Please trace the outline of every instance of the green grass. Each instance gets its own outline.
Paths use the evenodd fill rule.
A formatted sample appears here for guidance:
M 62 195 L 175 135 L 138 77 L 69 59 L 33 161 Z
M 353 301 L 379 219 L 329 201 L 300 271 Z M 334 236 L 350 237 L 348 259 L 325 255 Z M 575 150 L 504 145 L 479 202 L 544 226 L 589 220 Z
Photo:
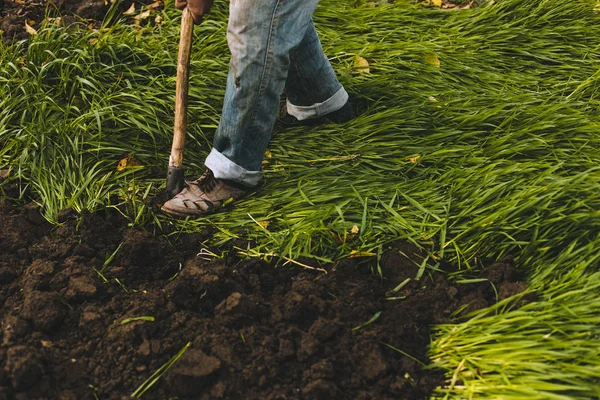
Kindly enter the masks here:
M 178 222 L 152 214 L 143 202 L 164 187 L 172 129 L 179 12 L 169 7 L 161 13 L 165 24 L 136 28 L 122 22 L 100 31 L 45 28 L 27 46 L 0 46 L 0 168 L 11 168 L 12 179 L 33 191 L 49 221 L 56 221 L 58 211 L 68 206 L 78 210 L 117 206 L 135 224 L 150 224 L 158 230 L 171 223 L 183 230 L 217 229 L 210 246 L 214 251 L 242 237 L 256 245 L 239 250 L 257 257 L 277 255 L 287 261 L 307 257 L 326 262 L 346 257 L 354 250 L 380 254 L 391 241 L 404 238 L 429 252 L 429 267 L 434 268 L 440 258 L 456 262 L 465 270 L 479 267 L 481 258 L 513 255 L 540 300 L 516 310 L 510 299 L 457 324 L 436 327 L 430 357 L 448 371 L 448 385 L 439 391 L 450 398 L 540 398 L 588 399 L 598 397 L 600 330 L 598 311 L 600 240 L 600 18 L 595 1 L 503 0 L 472 10 L 447 12 L 415 6 L 408 0 L 371 8 L 357 7 L 357 2 L 322 1 L 314 18 L 325 49 L 361 116 L 346 124 L 275 131 L 264 167 L 265 181 L 255 193 L 224 211 L 200 220 Z M 226 5 L 218 2 L 209 19 L 195 30 L 190 97 L 190 132 L 185 161 L 189 176 L 200 174 L 219 116 L 227 70 Z M 117 161 L 130 152 L 144 165 L 117 172 Z M 353 68 L 356 54 L 369 60 L 371 74 L 361 74 Z

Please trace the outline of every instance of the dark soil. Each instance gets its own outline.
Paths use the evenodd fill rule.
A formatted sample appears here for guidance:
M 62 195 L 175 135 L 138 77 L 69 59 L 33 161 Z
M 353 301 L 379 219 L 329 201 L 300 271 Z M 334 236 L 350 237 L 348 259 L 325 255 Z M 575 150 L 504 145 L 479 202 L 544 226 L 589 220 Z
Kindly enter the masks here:
M 105 17 L 114 0 L 33 0 L 0 0 L 0 30 L 5 41 L 10 42 L 26 39 L 30 36 L 26 31 L 25 26 L 26 22 L 35 29 L 40 28 L 45 16 L 62 18 L 55 23 L 68 25 L 77 21 L 89 23 L 93 26 L 97 26 Z M 118 8 L 120 12 L 126 11 L 134 1 L 139 11 L 141 4 L 151 4 L 153 0 L 119 0 Z
M 431 325 L 449 321 L 452 313 L 462 308 L 466 312 L 495 303 L 497 298 L 490 282 L 468 285 L 455 285 L 441 272 L 410 283 L 395 294 L 390 290 L 407 278 L 414 278 L 418 268 L 404 254 L 419 260 L 416 249 L 404 243 L 391 244 L 380 260 L 385 279 L 373 275 L 364 259 L 348 259 L 328 267 L 328 275 L 296 267 L 275 267 L 265 262 L 216 259 L 201 254 L 204 234 L 182 235 L 170 241 L 130 227 L 115 213 L 85 214 L 79 223 L 73 213 L 62 213 L 62 226 L 50 227 L 32 205 L 17 211 L 7 200 L 0 198 L 0 318 L 0 399 L 124 399 L 189 342 L 191 346 L 162 379 L 149 389 L 143 398 L 164 399 L 174 396 L 191 399 L 422 399 L 443 383 L 442 371 L 421 368 L 426 364 Z M 491 280 L 503 298 L 526 288 L 509 262 L 492 264 L 477 276 Z M 96 272 L 116 249 L 120 248 L 104 272 L 105 281 Z M 136 320 L 124 323 L 128 318 L 154 317 L 154 321 Z M 373 322 L 353 331 L 378 313 L 382 314 Z M 400 349 L 413 357 L 396 352 L 385 344 Z M 400 300 L 384 300 L 392 295 Z

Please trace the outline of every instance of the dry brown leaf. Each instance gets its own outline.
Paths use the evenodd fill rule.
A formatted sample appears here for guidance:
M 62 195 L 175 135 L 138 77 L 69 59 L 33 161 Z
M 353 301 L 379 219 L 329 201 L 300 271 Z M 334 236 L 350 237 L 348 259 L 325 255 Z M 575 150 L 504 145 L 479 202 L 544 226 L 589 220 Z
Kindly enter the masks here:
M 121 172 L 127 168 L 138 166 L 142 166 L 142 163 L 133 156 L 134 155 L 130 153 L 121 157 L 117 166 L 117 171 Z
M 26 22 L 25 23 L 25 28 L 26 32 L 33 36 L 37 35 L 38 33 L 36 29 L 35 29 Z
M 134 15 L 136 11 L 135 8 L 135 3 L 132 3 L 129 9 L 122 14 L 125 15 Z
M 424 56 L 424 61 L 425 63 L 436 67 L 439 68 L 441 64 L 439 59 L 436 54 L 428 54 Z
M 145 11 L 139 14 L 134 17 L 134 23 L 138 25 L 139 25 L 141 21 L 149 17 L 150 15 L 150 11 Z
M 47 348 L 52 347 L 53 343 L 50 341 L 45 340 L 41 340 L 41 343 L 43 347 Z
M 145 7 L 149 10 L 154 10 L 163 5 L 163 1 L 162 0 L 159 0 Z
M 361 73 L 370 73 L 369 62 L 364 58 L 356 54 L 354 62 L 354 66 L 356 70 Z

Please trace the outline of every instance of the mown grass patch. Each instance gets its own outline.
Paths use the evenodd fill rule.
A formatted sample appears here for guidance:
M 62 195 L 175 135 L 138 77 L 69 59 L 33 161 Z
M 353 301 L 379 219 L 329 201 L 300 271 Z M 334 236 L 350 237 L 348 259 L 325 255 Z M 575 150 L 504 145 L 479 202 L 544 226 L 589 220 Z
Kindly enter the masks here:
M 420 245 L 430 254 L 428 265 L 434 269 L 440 258 L 458 263 L 464 270 L 477 267 L 479 258 L 512 255 L 527 274 L 540 300 L 516 310 L 510 300 L 457 325 L 438 327 L 431 354 L 449 373 L 449 385 L 442 390 L 451 398 L 598 398 L 598 355 L 600 328 L 597 320 L 600 245 L 600 125 L 598 93 L 600 81 L 600 20 L 595 1 L 502 0 L 477 9 L 448 12 L 417 7 L 407 0 L 370 8 L 326 0 L 314 15 L 325 49 L 361 116 L 346 124 L 276 130 L 264 165 L 265 181 L 254 194 L 222 212 L 200 220 L 178 222 L 153 214 L 142 200 L 153 196 L 164 184 L 172 128 L 178 13 L 168 5 L 161 24 L 138 28 L 121 22 L 98 31 L 44 28 L 33 38 L 25 51 L 22 46 L 0 47 L 0 168 L 10 168 L 12 179 L 33 190 L 48 219 L 55 222 L 59 210 L 68 206 L 79 210 L 118 205 L 133 223 L 176 224 L 183 230 L 217 228 L 211 246 L 219 247 L 241 237 L 256 244 L 242 252 L 254 256 L 277 255 L 290 259 L 307 257 L 326 262 L 345 257 L 356 251 L 378 255 L 391 240 L 404 239 Z M 209 19 L 196 29 L 190 93 L 190 139 L 186 154 L 187 175 L 199 175 L 218 121 L 227 71 L 226 6 L 219 3 Z M 133 154 L 142 164 L 117 171 L 116 166 L 124 154 Z M 361 73 L 354 65 L 357 55 L 368 61 L 370 73 Z

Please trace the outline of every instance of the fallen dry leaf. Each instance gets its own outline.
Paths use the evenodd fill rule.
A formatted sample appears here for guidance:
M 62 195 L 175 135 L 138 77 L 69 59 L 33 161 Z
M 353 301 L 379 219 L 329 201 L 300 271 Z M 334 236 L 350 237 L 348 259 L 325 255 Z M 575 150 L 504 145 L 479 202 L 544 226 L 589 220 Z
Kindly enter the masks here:
M 354 62 L 354 66 L 356 70 L 361 73 L 370 73 L 369 62 L 364 58 L 360 56 L 356 55 L 355 58 Z
M 157 1 L 155 1 L 155 2 L 145 7 L 149 10 L 154 10 L 163 5 L 163 1 L 161 0 Z
M 265 229 L 267 229 L 270 224 L 270 221 L 256 221 L 256 223 L 260 226 Z
M 126 169 L 127 168 L 129 168 L 142 165 L 142 163 L 133 156 L 134 155 L 130 153 L 125 155 L 120 159 L 116 169 L 120 172 Z
M 134 15 L 136 11 L 135 8 L 135 3 L 132 3 L 129 9 L 122 14 L 125 15 Z
M 424 62 L 427 64 L 432 65 L 438 68 L 440 68 L 440 66 L 441 64 L 439 59 L 436 54 L 428 54 L 424 56 Z
M 35 29 L 26 22 L 25 23 L 25 28 L 26 32 L 33 36 L 37 35 L 38 33 L 36 29 Z
M 150 11 L 145 11 L 139 14 L 134 17 L 134 23 L 138 25 L 139 25 L 141 21 L 149 17 L 150 15 Z

